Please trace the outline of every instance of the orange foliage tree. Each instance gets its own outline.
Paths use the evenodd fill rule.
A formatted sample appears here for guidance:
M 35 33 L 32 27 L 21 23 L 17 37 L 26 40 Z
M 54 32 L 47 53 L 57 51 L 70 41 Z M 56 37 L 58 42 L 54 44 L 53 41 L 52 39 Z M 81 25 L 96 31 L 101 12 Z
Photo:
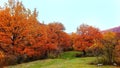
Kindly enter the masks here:
M 26 9 L 21 2 L 17 2 L 10 0 L 8 4 L 4 7 L 0 9 L 0 48 L 5 52 L 9 54 L 13 54 L 17 56 L 21 56 L 25 55 L 29 57 L 38 56 L 38 57 L 41 56 L 41 53 L 44 53 L 44 49 L 41 48 L 45 48 L 42 46 L 45 45 L 47 39 L 46 36 L 47 36 L 46 33 L 46 27 L 45 25 L 38 22 L 37 17 L 37 13 L 35 9 L 32 13 L 29 9 Z
M 103 32 L 103 37 L 102 42 L 101 40 L 103 47 L 104 45 L 103 50 L 104 54 L 103 52 L 104 57 L 103 55 L 104 62 L 102 63 L 107 64 L 113 64 L 114 61 L 115 63 L 115 48 L 118 42 L 117 43 L 117 38 L 115 37 L 117 37 L 115 33 L 113 32 L 105 32 L 104 34 Z M 104 60 L 104 58 L 105 58 L 105 59 Z
M 58 50 L 53 52 L 58 52 L 55 54 L 59 54 L 59 52 L 64 50 L 68 47 L 70 46 L 70 36 L 66 33 L 63 31 L 65 29 L 63 25 L 64 24 L 62 24 L 58 22 L 54 22 L 47 25 L 47 27 L 48 31 L 47 29 L 47 39 L 48 37 L 47 41 L 48 39 L 47 44 L 48 45 L 50 46 L 49 49 L 53 49 L 49 51 L 56 50 Z M 46 45 L 46 47 L 47 47 L 47 46 Z
M 83 54 L 86 55 L 86 50 L 85 52 L 86 48 L 87 48 L 91 46 L 95 43 L 102 38 L 102 35 L 100 31 L 98 31 L 100 30 L 96 28 L 85 24 L 82 24 L 82 26 L 81 24 L 79 28 L 77 28 L 77 37 L 75 39 L 74 45 L 73 46 L 75 50 L 83 51 Z
M 116 37 L 114 41 L 116 41 L 117 42 L 114 47 L 114 51 L 113 53 L 114 57 L 113 55 L 114 59 L 114 60 L 119 66 L 120 64 L 120 33 L 118 32 L 114 33 L 116 34 Z
M 66 49 L 70 44 L 69 45 L 70 39 L 70 38 L 68 34 L 64 32 L 65 28 L 64 28 L 63 24 L 59 23 L 51 23 L 47 25 L 40 23 L 37 19 L 37 14 L 36 8 L 33 12 L 28 9 L 25 8 L 21 2 L 17 1 L 17 2 L 13 0 L 9 0 L 9 3 L 4 6 L 6 7 L 1 8 L 0 11 L 0 47 L 5 53 L 10 54 L 17 56 L 20 61 L 21 58 L 25 58 L 26 60 L 26 56 L 29 59 L 38 59 L 45 56 L 47 52 L 56 50 L 58 51 Z

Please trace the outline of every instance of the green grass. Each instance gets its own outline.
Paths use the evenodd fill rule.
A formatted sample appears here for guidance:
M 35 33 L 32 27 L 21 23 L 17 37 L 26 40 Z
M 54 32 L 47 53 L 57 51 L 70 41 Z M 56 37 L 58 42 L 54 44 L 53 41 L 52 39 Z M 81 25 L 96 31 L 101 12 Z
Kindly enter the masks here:
M 104 66 L 90 65 L 89 63 L 94 61 L 95 59 L 95 57 L 89 57 L 75 58 L 75 54 L 79 52 L 66 52 L 62 54 L 61 55 L 59 58 L 55 59 L 51 59 L 39 60 L 27 63 L 20 64 L 13 66 L 5 67 L 8 68 L 120 68 L 120 67 L 110 66 Z M 64 59 L 61 59 L 62 58 Z

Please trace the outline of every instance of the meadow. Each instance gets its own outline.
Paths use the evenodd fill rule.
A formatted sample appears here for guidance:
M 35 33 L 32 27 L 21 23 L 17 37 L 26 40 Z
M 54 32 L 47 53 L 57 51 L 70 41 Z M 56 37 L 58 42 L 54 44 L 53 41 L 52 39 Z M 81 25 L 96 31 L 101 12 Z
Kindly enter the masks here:
M 96 57 L 75 57 L 75 54 L 80 52 L 71 51 L 69 52 L 65 52 L 62 54 L 61 55 L 59 58 L 53 59 L 49 59 L 39 60 L 31 62 L 19 64 L 17 65 L 5 67 L 8 68 L 120 68 L 119 66 L 113 66 L 105 65 L 101 66 L 95 65 L 91 65 L 90 63 L 95 61 L 96 59 Z

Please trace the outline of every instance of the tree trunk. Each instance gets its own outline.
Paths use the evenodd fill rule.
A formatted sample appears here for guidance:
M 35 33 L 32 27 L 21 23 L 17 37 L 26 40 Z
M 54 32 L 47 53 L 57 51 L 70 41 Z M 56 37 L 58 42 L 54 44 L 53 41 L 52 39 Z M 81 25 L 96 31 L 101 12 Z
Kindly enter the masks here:
M 86 52 L 87 51 L 83 50 L 83 56 L 86 56 Z

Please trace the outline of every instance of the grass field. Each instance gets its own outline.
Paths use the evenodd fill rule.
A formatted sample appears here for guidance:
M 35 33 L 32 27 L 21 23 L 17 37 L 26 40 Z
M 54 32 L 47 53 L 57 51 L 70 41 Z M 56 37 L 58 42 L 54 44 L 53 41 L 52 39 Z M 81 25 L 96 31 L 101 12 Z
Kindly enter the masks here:
M 79 53 L 77 52 L 68 52 L 61 54 L 61 56 L 59 58 L 55 59 L 51 59 L 39 60 L 31 62 L 20 64 L 13 66 L 5 67 L 8 68 L 120 68 L 120 67 L 112 66 L 104 66 L 90 65 L 89 63 L 94 61 L 95 59 L 95 57 L 87 57 L 79 58 L 75 58 L 75 53 Z

